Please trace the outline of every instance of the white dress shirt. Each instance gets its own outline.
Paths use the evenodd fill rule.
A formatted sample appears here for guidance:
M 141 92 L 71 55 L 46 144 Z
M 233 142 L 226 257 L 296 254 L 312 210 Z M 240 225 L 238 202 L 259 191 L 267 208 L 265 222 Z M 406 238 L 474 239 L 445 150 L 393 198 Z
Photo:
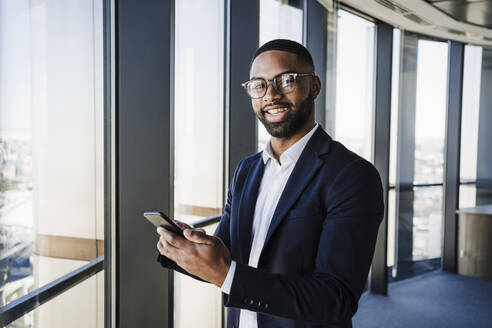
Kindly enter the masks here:
M 303 137 L 285 151 L 279 158 L 280 163 L 275 159 L 271 145 L 271 141 L 268 142 L 262 154 L 265 167 L 257 198 L 252 226 L 252 238 L 253 238 L 248 265 L 257 269 L 258 262 L 275 209 L 290 175 L 307 143 L 319 125 L 317 124 Z M 241 310 L 239 328 L 257 328 L 257 313 L 249 310 Z M 236 262 L 232 260 L 230 268 L 221 288 L 222 292 L 229 294 L 234 277 Z

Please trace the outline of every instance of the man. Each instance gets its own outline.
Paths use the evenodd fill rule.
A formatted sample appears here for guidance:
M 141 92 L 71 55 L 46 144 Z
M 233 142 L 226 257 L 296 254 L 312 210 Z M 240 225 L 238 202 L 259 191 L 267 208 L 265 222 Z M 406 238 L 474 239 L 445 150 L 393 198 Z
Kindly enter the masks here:
M 278 39 L 267 43 L 258 49 L 254 55 L 250 71 L 250 80 L 243 85 L 251 99 L 254 112 L 270 134 L 271 139 L 264 151 L 243 159 L 238 166 L 229 189 L 223 215 L 214 236 L 207 235 L 201 229 L 186 229 L 183 238 L 158 227 L 160 237 L 157 247 L 160 253 L 158 259 L 164 267 L 172 268 L 212 283 L 222 289 L 228 312 L 227 327 L 283 327 L 352 327 L 351 320 L 357 309 L 358 301 L 365 285 L 374 250 L 378 228 L 383 216 L 382 188 L 379 176 L 373 165 L 330 138 L 314 119 L 314 101 L 321 90 L 321 80 L 315 75 L 312 58 L 306 48 L 296 42 Z

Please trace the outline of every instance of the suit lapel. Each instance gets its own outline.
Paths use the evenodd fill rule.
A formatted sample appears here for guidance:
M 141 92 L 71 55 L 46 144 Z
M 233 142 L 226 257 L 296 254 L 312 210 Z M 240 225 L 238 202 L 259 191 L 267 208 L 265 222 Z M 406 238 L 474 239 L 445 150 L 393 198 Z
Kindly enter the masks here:
M 319 158 L 319 155 L 326 153 L 328 150 L 331 139 L 320 126 L 315 132 L 306 146 L 298 160 L 291 174 L 279 200 L 270 225 L 267 234 L 263 249 L 263 251 L 266 247 L 270 238 L 283 220 L 295 202 L 299 197 L 318 170 L 323 163 L 323 160 Z
M 246 179 L 246 184 L 242 191 L 240 204 L 238 209 L 239 219 L 237 234 L 239 236 L 240 248 L 240 257 L 242 263 L 248 263 L 251 248 L 252 238 L 252 225 L 256 203 L 259 190 L 265 167 L 262 156 L 259 156 L 258 160 L 249 167 L 248 171 L 248 175 Z

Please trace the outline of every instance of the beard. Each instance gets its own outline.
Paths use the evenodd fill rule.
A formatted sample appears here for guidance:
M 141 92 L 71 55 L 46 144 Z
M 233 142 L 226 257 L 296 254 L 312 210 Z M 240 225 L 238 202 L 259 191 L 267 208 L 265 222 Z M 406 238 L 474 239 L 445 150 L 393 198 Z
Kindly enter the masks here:
M 263 109 L 258 113 L 256 114 L 261 123 L 262 123 L 270 135 L 277 138 L 290 138 L 302 129 L 308 120 L 313 110 L 314 98 L 311 90 L 308 96 L 297 108 L 291 103 L 286 103 L 280 102 L 274 104 L 283 105 L 291 109 L 284 121 L 280 122 L 271 123 L 266 120 Z

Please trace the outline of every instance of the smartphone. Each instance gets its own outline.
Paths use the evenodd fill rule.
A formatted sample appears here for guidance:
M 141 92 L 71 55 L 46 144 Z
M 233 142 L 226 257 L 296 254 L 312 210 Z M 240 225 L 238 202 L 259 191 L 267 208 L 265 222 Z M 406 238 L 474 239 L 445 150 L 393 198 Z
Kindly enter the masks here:
M 154 211 L 156 212 L 144 212 L 144 217 L 148 219 L 151 223 L 157 227 L 164 227 L 164 228 L 181 236 L 184 237 L 183 232 L 183 231 L 180 227 L 176 225 L 176 223 L 166 215 L 163 213 L 159 211 Z

